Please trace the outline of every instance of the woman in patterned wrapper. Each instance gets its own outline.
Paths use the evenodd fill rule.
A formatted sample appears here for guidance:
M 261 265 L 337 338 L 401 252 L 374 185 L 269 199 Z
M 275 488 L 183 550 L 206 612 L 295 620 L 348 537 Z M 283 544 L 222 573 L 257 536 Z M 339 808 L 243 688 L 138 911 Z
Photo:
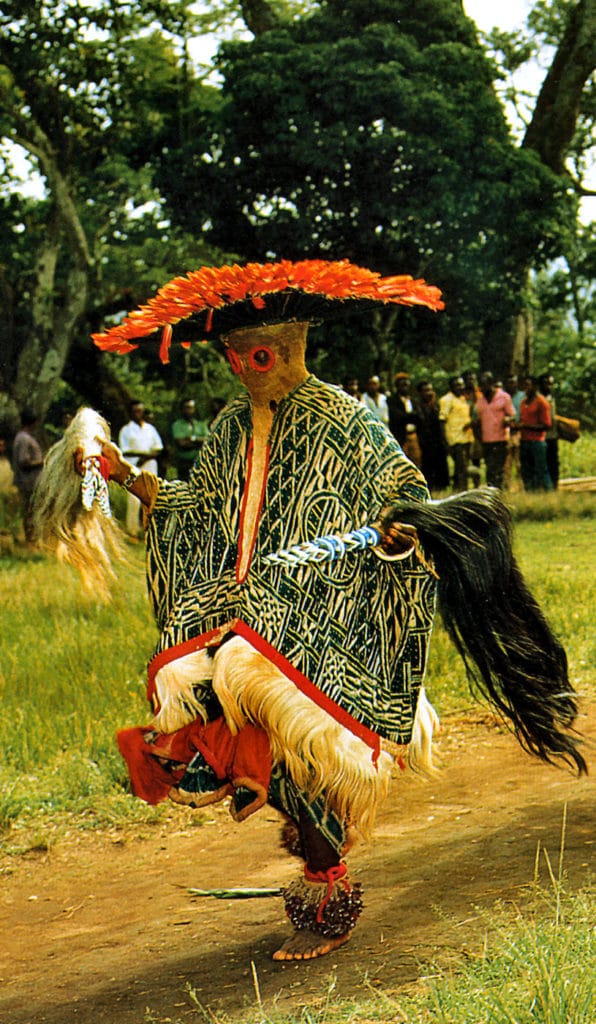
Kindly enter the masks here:
M 347 941 L 362 908 L 360 885 L 349 882 L 344 856 L 355 833 L 369 834 L 395 760 L 428 767 L 434 715 L 422 688 L 436 595 L 448 630 L 490 702 L 510 720 L 523 746 L 547 760 L 558 757 L 586 768 L 570 730 L 576 711 L 563 651 L 522 580 L 511 551 L 510 520 L 498 493 L 487 489 L 431 504 L 423 478 L 383 425 L 350 396 L 310 375 L 304 363 L 308 324 L 339 302 L 416 304 L 442 308 L 437 289 L 405 277 L 385 279 L 346 263 L 282 263 L 202 270 L 169 282 L 147 306 L 95 340 L 102 348 L 128 352 L 138 339 L 161 330 L 163 359 L 173 337 L 185 343 L 207 328 L 224 338 L 230 363 L 247 390 L 220 413 L 188 482 L 166 481 L 134 469 L 110 442 L 102 443 L 102 473 L 132 491 L 145 506 L 148 586 L 161 637 L 149 666 L 148 694 L 154 715 L 148 726 L 121 730 L 117 739 L 129 769 L 133 792 L 153 804 L 168 797 L 197 808 L 229 796 L 232 816 L 240 822 L 269 801 L 293 824 L 288 844 L 305 861 L 301 877 L 284 891 L 286 910 L 294 931 L 273 958 L 296 961 L 324 955 Z M 267 556 L 320 537 L 344 534 L 374 524 L 380 544 L 324 563 L 271 561 Z M 78 472 L 86 470 L 81 449 L 75 455 Z

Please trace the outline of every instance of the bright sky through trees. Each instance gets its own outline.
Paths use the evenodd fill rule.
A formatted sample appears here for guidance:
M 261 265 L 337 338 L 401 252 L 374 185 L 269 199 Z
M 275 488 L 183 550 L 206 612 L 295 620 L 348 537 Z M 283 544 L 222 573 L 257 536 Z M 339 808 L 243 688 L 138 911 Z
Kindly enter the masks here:
M 472 18 L 482 31 L 490 31 L 494 26 L 504 30 L 509 30 L 517 27 L 523 23 L 533 5 L 531 0 L 499 0 L 498 4 L 494 4 L 491 0 L 464 0 L 464 9 L 467 15 Z

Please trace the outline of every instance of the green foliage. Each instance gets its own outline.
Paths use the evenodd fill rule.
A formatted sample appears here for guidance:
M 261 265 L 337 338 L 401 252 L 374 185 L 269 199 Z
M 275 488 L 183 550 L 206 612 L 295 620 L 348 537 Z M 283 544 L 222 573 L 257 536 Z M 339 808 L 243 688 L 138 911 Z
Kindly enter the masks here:
M 5 172 L 0 200 L 5 215 L 0 228 L 0 289 L 6 310 L 0 330 L 1 351 L 0 398 L 23 404 L 23 372 L 27 346 L 40 345 L 47 353 L 47 374 L 36 379 L 36 408 L 44 414 L 55 392 L 69 344 L 141 302 L 182 267 L 222 260 L 222 254 L 168 221 L 153 183 L 150 160 L 157 156 L 152 140 L 162 132 L 165 120 L 183 127 L 188 85 L 187 68 L 179 53 L 196 26 L 189 2 L 117 4 L 99 0 L 82 5 L 71 0 L 54 5 L 39 2 L 5 3 L 0 14 L 0 138 L 20 142 L 43 178 L 48 196 L 32 200 L 6 191 L 13 183 Z M 69 323 L 68 303 L 81 291 L 90 296 L 76 322 Z M 80 385 L 98 376 L 96 368 L 83 366 Z M 213 91 L 204 87 L 206 109 Z M 47 311 L 42 331 L 40 309 Z
M 448 311 L 440 316 L 401 310 L 358 323 L 326 326 L 312 339 L 315 367 L 326 377 L 393 369 L 405 361 L 427 366 L 438 352 L 447 374 L 458 359 L 470 363 L 483 335 L 519 308 L 528 262 L 540 267 L 563 251 L 576 279 L 583 256 L 569 237 L 576 210 L 560 181 L 544 168 L 535 154 L 515 148 L 494 88 L 495 68 L 478 42 L 475 26 L 451 0 L 341 0 L 316 3 L 271 0 L 273 29 L 248 42 L 226 42 L 211 69 L 193 67 L 189 55 L 193 38 L 209 30 L 234 38 L 250 5 L 224 0 L 207 5 L 149 0 L 137 3 L 7 0 L 0 13 L 0 138 L 20 141 L 44 179 L 48 196 L 38 200 L 20 196 L 0 158 L 0 294 L 6 313 L 0 325 L 0 409 L 6 391 L 23 403 L 19 360 L 35 329 L 33 311 L 48 308 L 47 346 L 61 328 L 75 257 L 70 228 L 57 215 L 62 200 L 71 205 L 88 254 L 89 302 L 74 331 L 74 364 L 64 371 L 72 387 L 77 376 L 83 399 L 98 379 L 97 364 L 80 350 L 79 341 L 148 298 L 167 279 L 187 269 L 231 259 L 314 256 L 345 257 L 383 271 L 420 274 L 444 288 Z M 200 403 L 226 387 L 212 381 L 201 353 L 193 366 L 178 359 L 167 372 L 162 396 L 152 354 L 137 359 L 153 405 L 165 414 L 181 390 L 200 381 Z M 522 63 L 539 46 L 559 41 L 572 0 L 537 3 L 530 32 L 499 41 L 509 66 Z M 572 153 L 576 177 L 581 177 L 589 154 L 593 91 L 585 88 Z M 40 267 L 56 269 L 40 293 Z M 115 361 L 109 372 L 125 381 L 130 373 Z M 575 290 L 566 290 L 581 335 Z
M 152 421 L 160 434 L 166 448 L 171 443 L 170 428 L 174 419 L 178 418 L 180 403 L 185 396 L 193 397 L 197 405 L 198 418 L 211 422 L 219 408 L 238 393 L 240 386 L 237 378 L 232 373 L 227 360 L 217 346 L 210 343 L 194 345 L 188 353 L 181 349 L 173 353 L 171 363 L 165 368 L 158 360 L 156 346 L 139 358 L 137 352 L 132 356 L 105 355 L 105 360 L 132 396 L 140 397 L 150 411 Z M 113 434 L 121 424 L 112 423 Z
M 556 380 L 557 409 L 561 414 L 581 419 L 584 430 L 593 430 L 596 425 L 596 336 L 594 324 L 594 315 L 596 308 L 596 292 L 594 285 L 596 274 L 596 241 L 593 224 L 579 230 L 577 236 L 568 240 L 567 258 L 545 272 L 536 275 L 534 282 L 534 354 L 537 373 L 551 372 Z
M 491 83 L 492 69 L 476 39 L 473 25 L 448 0 L 427 0 L 422 4 L 353 2 L 327 3 L 312 15 L 247 42 L 223 44 L 216 64 L 224 80 L 221 106 L 206 119 L 197 107 L 196 132 L 180 173 L 161 169 L 157 179 L 174 221 L 180 217 L 222 248 L 237 248 L 248 258 L 321 256 L 350 258 L 381 270 L 418 273 L 444 287 L 448 312 L 425 320 L 417 331 L 408 317 L 399 317 L 392 345 L 453 345 L 454 336 L 477 342 L 485 324 L 508 314 L 519 299 L 519 266 L 530 254 L 538 262 L 557 249 L 557 184 L 534 155 L 515 149 Z M 189 195 L 199 199 L 191 211 Z

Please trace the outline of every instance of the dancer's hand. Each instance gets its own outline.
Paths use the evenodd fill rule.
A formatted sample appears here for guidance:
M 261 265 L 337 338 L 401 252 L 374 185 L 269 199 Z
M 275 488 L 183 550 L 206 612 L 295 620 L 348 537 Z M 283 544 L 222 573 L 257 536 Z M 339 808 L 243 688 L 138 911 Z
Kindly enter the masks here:
M 391 556 L 401 554 L 411 549 L 418 542 L 418 536 L 415 527 L 408 524 L 394 522 L 388 525 L 381 523 L 376 523 L 376 527 L 379 531 L 381 535 L 380 540 L 380 545 L 386 553 Z
M 105 441 L 97 440 L 101 442 L 101 453 L 108 463 L 109 474 L 109 478 L 119 482 L 125 480 L 130 473 L 131 469 L 131 465 L 124 460 L 118 447 L 111 442 Z M 85 455 L 83 446 L 78 446 L 73 455 L 74 467 L 76 473 L 81 476 L 85 476 Z
M 101 454 L 107 460 L 109 469 L 109 478 L 121 484 L 129 475 L 132 468 L 131 464 L 124 459 L 120 450 L 115 444 L 109 441 L 102 442 Z

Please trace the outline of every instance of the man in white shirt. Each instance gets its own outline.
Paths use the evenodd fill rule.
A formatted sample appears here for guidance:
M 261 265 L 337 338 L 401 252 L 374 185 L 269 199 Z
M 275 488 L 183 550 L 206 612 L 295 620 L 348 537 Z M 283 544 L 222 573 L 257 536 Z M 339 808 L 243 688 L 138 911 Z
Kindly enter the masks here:
M 386 396 L 380 391 L 380 381 L 379 377 L 375 375 L 368 380 L 365 391 L 362 396 L 362 402 L 373 414 L 377 418 L 387 426 L 389 425 L 389 410 Z
M 163 444 L 159 434 L 153 425 L 146 421 L 144 404 L 138 400 L 134 400 L 130 406 L 130 420 L 121 430 L 119 434 L 119 446 L 123 454 L 131 464 L 145 471 L 157 474 L 158 469 L 157 457 L 163 449 Z M 127 495 L 126 520 L 126 531 L 133 537 L 138 537 L 141 526 L 140 517 L 141 506 L 139 500 L 129 491 Z

